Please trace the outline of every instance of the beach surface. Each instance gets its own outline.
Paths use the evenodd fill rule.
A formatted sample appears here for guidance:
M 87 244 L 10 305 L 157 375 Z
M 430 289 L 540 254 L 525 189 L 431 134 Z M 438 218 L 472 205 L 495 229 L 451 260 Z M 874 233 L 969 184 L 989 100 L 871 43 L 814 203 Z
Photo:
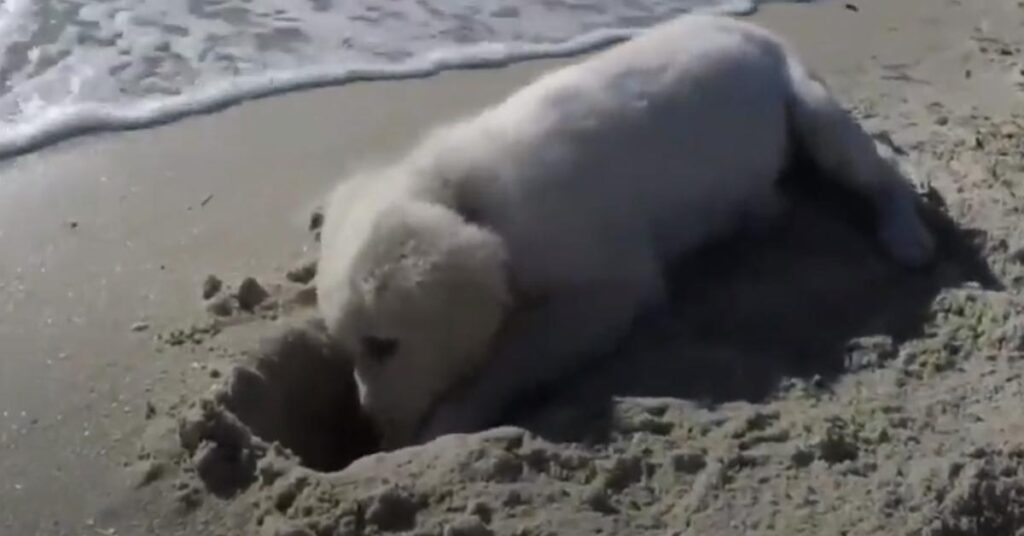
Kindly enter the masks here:
M 364 83 L 284 94 L 150 129 L 77 137 L 0 164 L 0 534 L 263 534 L 272 535 L 443 534 L 856 534 L 1013 535 L 1024 526 L 1024 428 L 1019 416 L 1024 386 L 1024 34 L 1024 6 L 1013 0 L 860 0 L 764 6 L 753 19 L 783 33 L 873 134 L 896 147 L 921 192 L 940 240 L 940 262 L 927 273 L 907 273 L 887 263 L 853 213 L 826 195 L 798 195 L 793 214 L 772 236 L 729 242 L 680 263 L 672 312 L 639 329 L 623 351 L 517 415 L 510 427 L 363 458 L 336 472 L 373 446 L 345 398 L 322 384 L 331 370 L 312 316 L 307 264 L 317 249 L 311 218 L 322 196 L 350 167 L 401 152 L 430 126 L 486 106 L 566 59 L 533 61 L 498 69 L 454 71 L 423 79 Z M 287 359 L 308 364 L 306 377 L 277 367 Z

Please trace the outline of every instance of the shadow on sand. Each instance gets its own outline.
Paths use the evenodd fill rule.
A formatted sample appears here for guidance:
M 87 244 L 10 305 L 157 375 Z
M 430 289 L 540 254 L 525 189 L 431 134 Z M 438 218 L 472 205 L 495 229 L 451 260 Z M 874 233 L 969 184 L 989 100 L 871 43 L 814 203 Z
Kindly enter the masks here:
M 817 378 L 826 385 L 843 373 L 847 344 L 857 337 L 887 335 L 897 343 L 921 332 L 931 302 L 941 290 L 973 281 L 988 289 L 1002 288 L 975 246 L 977 233 L 959 228 L 939 210 L 944 203 L 936 192 L 929 192 L 930 202 L 921 208 L 938 241 L 937 261 L 925 270 L 910 270 L 897 266 L 885 256 L 874 238 L 873 217 L 865 203 L 815 176 L 816 170 L 802 163 L 795 166 L 783 181 L 792 201 L 791 211 L 775 230 L 757 235 L 739 236 L 688 255 L 672 269 L 670 304 L 642 318 L 613 355 L 593 361 L 586 371 L 552 391 L 536 393 L 512 410 L 506 422 L 520 425 L 551 440 L 602 440 L 610 430 L 614 397 L 669 397 L 713 404 L 736 400 L 759 401 L 770 395 L 784 377 Z M 545 407 L 572 407 L 570 422 L 540 415 Z
M 992 289 L 1000 286 L 975 247 L 972 232 L 959 229 L 933 205 L 922 209 L 938 240 L 937 261 L 926 270 L 911 271 L 895 265 L 879 250 L 871 224 L 873 215 L 856 198 L 814 178 L 812 168 L 797 164 L 784 182 L 792 197 L 792 210 L 778 226 L 757 236 L 739 236 L 688 255 L 672 268 L 670 304 L 641 318 L 617 351 L 595 360 L 570 379 L 547 387 L 547 392 L 527 393 L 500 424 L 516 424 L 554 441 L 603 441 L 612 429 L 613 402 L 616 397 L 678 398 L 712 404 L 735 400 L 760 401 L 773 392 L 783 377 L 818 377 L 825 384 L 843 373 L 847 345 L 851 339 L 869 335 L 888 335 L 897 343 L 920 332 L 930 304 L 942 289 L 973 281 Z M 199 474 L 217 494 L 229 496 L 248 486 L 255 478 L 255 462 L 246 453 L 276 442 L 291 450 L 305 466 L 322 471 L 340 470 L 359 457 L 378 451 L 378 439 L 360 411 L 348 361 L 333 351 L 320 321 L 315 320 L 268 336 L 260 347 L 233 371 L 213 406 L 197 420 L 194 444 L 206 439 L 216 446 L 208 470 Z M 943 201 L 932 194 L 932 205 Z

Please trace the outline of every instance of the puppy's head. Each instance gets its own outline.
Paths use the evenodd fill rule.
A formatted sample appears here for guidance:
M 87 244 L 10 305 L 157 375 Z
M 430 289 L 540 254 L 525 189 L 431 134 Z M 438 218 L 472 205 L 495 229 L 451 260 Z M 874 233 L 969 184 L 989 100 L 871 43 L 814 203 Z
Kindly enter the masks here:
M 435 401 L 464 376 L 472 372 L 484 357 L 505 315 L 509 303 L 504 242 L 494 233 L 464 221 L 458 214 L 439 205 L 417 202 L 398 202 L 377 216 L 355 255 L 352 268 L 344 281 L 321 281 L 319 291 L 331 306 L 323 313 L 331 336 L 352 354 L 361 403 L 390 444 L 407 442 Z M 330 293 L 344 295 L 344 299 L 332 300 Z

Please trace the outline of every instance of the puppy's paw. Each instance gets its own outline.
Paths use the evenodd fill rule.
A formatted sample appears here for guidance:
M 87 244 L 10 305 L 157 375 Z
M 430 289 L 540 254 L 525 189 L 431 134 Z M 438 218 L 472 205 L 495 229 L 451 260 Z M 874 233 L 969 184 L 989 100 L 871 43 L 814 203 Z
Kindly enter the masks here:
M 490 412 L 483 410 L 482 405 L 463 400 L 443 401 L 436 407 L 420 430 L 416 438 L 416 444 L 427 443 L 445 435 L 474 433 L 485 429 L 490 423 Z
M 903 217 L 901 218 L 894 218 L 884 222 L 880 231 L 880 239 L 889 255 L 900 265 L 909 268 L 922 268 L 930 264 L 934 258 L 936 248 L 935 239 L 930 230 L 917 218 Z

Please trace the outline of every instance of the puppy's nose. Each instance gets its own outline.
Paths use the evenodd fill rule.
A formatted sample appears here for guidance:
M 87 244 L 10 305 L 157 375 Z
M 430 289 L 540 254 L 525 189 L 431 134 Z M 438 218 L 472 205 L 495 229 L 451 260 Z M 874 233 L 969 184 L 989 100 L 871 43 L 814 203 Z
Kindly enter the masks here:
M 364 383 L 360 380 L 358 376 L 355 376 L 355 382 L 357 389 L 357 393 L 359 402 L 362 407 L 367 408 L 371 399 L 370 394 Z

